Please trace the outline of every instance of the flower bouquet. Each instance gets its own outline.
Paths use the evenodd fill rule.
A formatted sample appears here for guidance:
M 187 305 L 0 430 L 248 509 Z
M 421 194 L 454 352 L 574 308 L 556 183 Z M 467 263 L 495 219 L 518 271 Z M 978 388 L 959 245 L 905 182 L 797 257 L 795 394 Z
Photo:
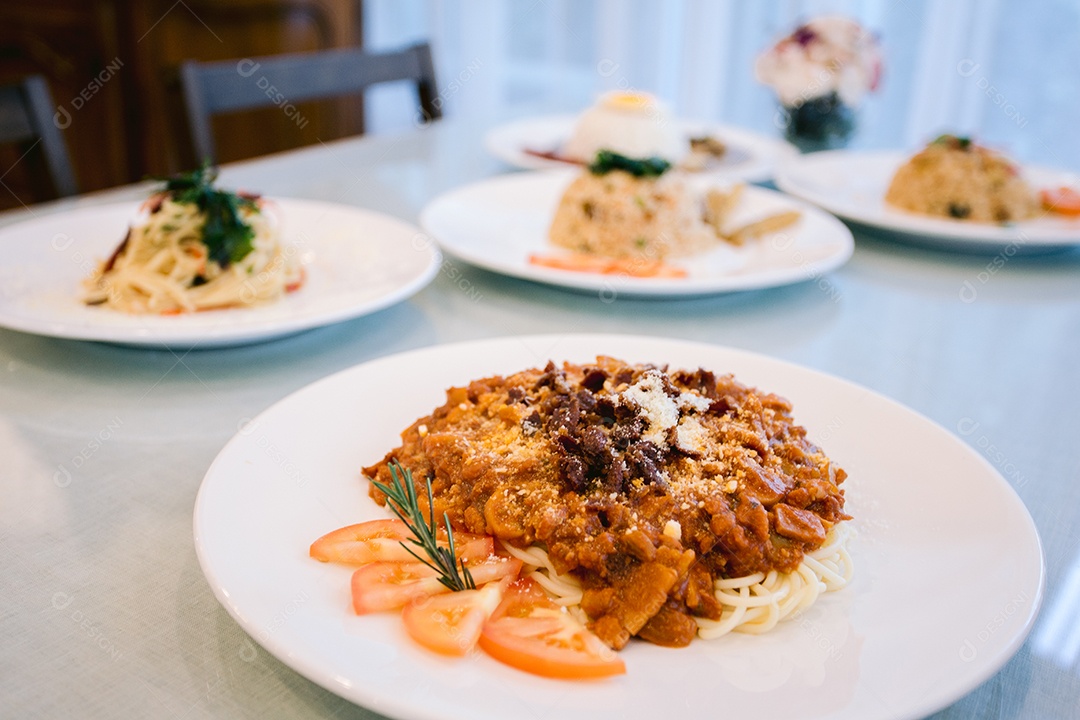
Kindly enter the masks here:
M 810 20 L 776 43 L 758 58 L 755 69 L 758 80 L 773 87 L 782 106 L 777 117 L 787 139 L 804 152 L 845 147 L 856 129 L 856 110 L 866 94 L 877 89 L 883 71 L 878 39 L 855 21 L 842 17 L 828 16 Z

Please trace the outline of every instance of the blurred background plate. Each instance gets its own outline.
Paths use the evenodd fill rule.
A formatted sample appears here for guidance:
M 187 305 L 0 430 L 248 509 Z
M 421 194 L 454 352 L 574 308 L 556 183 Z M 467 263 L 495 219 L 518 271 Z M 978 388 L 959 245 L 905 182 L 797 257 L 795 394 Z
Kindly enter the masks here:
M 692 121 L 675 121 L 687 138 L 709 136 L 716 138 L 727 146 L 726 153 L 701 173 L 718 178 L 755 182 L 771 179 L 778 164 L 798 154 L 797 150 L 785 141 L 734 126 Z M 485 135 L 485 146 L 491 154 L 513 167 L 540 170 L 568 167 L 568 162 L 544 157 L 526 151 L 552 152 L 557 150 L 570 136 L 579 116 L 568 114 L 526 118 L 495 127 Z
M 156 347 L 209 348 L 257 342 L 369 314 L 403 300 L 424 287 L 436 274 L 441 256 L 432 243 L 424 241 L 416 227 L 377 212 L 317 201 L 280 198 L 271 200 L 281 223 L 283 241 L 294 244 L 305 263 L 306 281 L 301 288 L 276 302 L 256 307 L 216 310 L 180 315 L 132 315 L 102 307 L 88 307 L 81 301 L 82 283 L 100 261 L 108 258 L 123 238 L 139 204 L 125 203 L 73 209 L 0 228 L 0 244 L 5 248 L 5 261 L 0 270 L 0 327 L 54 337 Z
M 1011 247 L 1010 252 L 1041 251 L 1080 244 L 1080 220 L 1049 215 L 1005 225 L 969 222 L 924 216 L 894 209 L 886 205 L 884 197 L 894 173 L 911 155 L 900 152 L 864 152 L 837 150 L 799 156 L 781 164 L 775 179 L 777 186 L 785 192 L 813 203 L 846 220 L 888 232 L 900 239 L 943 248 L 995 252 Z M 1080 179 L 1076 174 L 1043 168 L 1026 167 L 1023 176 L 1035 190 L 1066 185 L 1080 188 Z
M 421 225 L 447 252 L 475 265 L 502 274 L 571 289 L 598 292 L 613 299 L 617 295 L 644 297 L 683 297 L 768 288 L 815 279 L 848 261 L 854 245 L 850 231 L 840 221 L 811 205 L 777 192 L 751 186 L 745 189 L 739 212 L 750 217 L 794 209 L 803 213 L 798 225 L 778 235 L 767 236 L 738 248 L 719 240 L 715 250 L 691 256 L 671 259 L 670 264 L 687 269 L 687 278 L 643 278 L 560 270 L 529 263 L 530 254 L 557 254 L 566 252 L 548 243 L 548 227 L 565 188 L 582 170 L 563 170 L 511 174 L 471 184 L 437 197 L 421 211 Z M 699 183 L 707 186 L 709 178 L 702 178 Z

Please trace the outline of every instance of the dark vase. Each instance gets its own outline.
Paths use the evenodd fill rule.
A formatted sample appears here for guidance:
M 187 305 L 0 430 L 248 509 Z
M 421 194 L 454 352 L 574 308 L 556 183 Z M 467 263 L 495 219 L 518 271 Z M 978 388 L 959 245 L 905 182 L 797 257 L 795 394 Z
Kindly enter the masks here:
M 854 134 L 856 127 L 856 115 L 854 110 L 833 93 L 808 100 L 799 105 L 782 107 L 781 114 L 784 125 L 785 138 L 804 153 L 846 147 Z

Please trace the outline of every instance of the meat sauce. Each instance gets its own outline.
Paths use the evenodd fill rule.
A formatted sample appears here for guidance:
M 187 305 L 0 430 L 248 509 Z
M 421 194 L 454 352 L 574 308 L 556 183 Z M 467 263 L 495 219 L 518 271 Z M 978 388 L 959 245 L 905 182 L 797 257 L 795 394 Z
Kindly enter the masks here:
M 806 553 L 823 545 L 828 528 L 844 519 L 843 470 L 835 466 L 793 421 L 788 401 L 741 385 L 730 375 L 716 377 L 710 370 L 672 371 L 650 365 L 630 365 L 610 357 L 598 357 L 594 364 L 555 366 L 482 379 L 448 390 L 446 403 L 402 432 L 402 445 L 364 473 L 383 482 L 391 481 L 387 463 L 394 459 L 412 471 L 417 483 L 431 478 L 437 516 L 447 512 L 454 528 L 494 536 L 517 547 L 544 546 L 558 571 L 576 576 L 583 586 L 582 606 L 596 635 L 617 650 L 635 636 L 669 647 L 688 644 L 697 632 L 693 616 L 718 619 L 721 611 L 713 591 L 714 580 L 772 570 L 793 571 Z M 386 498 L 372 486 L 371 495 L 382 504 Z

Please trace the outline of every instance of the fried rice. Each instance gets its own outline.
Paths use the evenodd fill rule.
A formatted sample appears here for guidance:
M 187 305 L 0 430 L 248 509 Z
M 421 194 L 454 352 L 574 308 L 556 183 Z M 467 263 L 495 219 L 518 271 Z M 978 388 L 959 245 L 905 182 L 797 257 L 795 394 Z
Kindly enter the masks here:
M 550 240 L 555 245 L 580 253 L 616 258 L 641 257 L 655 260 L 690 255 L 716 247 L 718 243 L 717 233 L 704 221 L 700 194 L 690 190 L 682 177 L 675 173 L 668 173 L 660 177 L 637 177 L 625 172 L 612 172 L 601 175 L 585 172 L 567 188 L 557 208 L 549 233 Z
M 960 137 L 945 135 L 935 140 L 901 166 L 894 176 L 885 197 L 887 203 L 899 209 L 921 214 L 981 223 L 1002 223 L 1033 217 L 1039 208 L 1037 194 L 1022 178 L 1017 166 L 998 153 Z

